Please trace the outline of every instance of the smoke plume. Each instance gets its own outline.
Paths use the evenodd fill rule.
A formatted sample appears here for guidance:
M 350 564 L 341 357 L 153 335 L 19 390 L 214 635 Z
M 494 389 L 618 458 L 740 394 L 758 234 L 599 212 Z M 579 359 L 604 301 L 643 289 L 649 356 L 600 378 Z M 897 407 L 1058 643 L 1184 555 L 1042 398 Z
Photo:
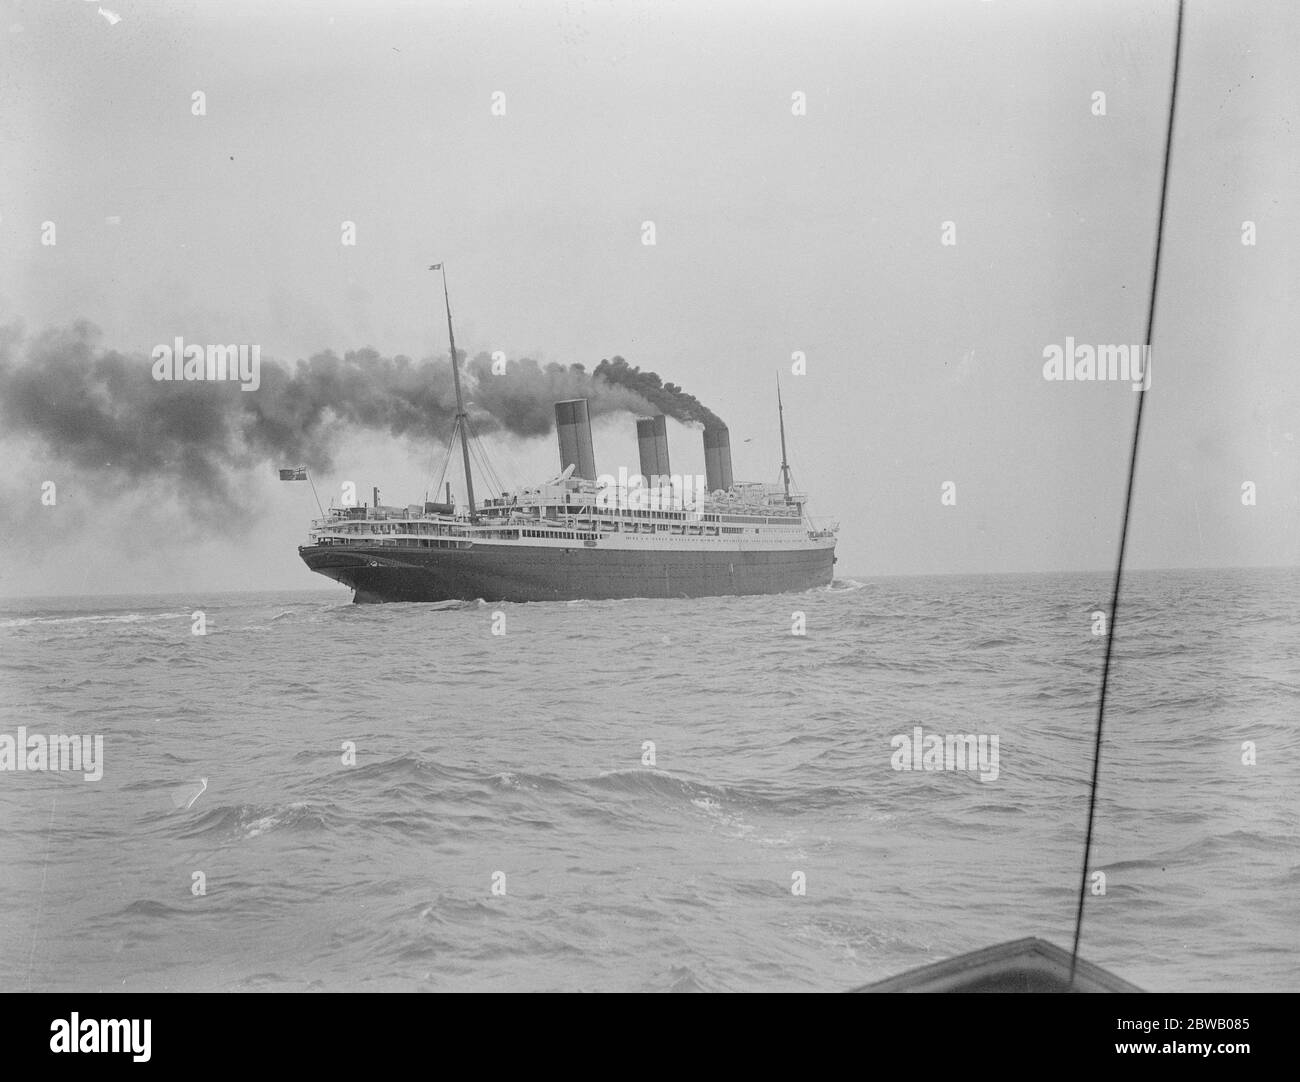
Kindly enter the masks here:
M 334 466 L 330 450 L 350 429 L 429 441 L 449 438 L 457 409 L 449 361 L 382 356 L 375 351 L 323 352 L 291 365 L 262 357 L 260 384 L 255 391 L 242 391 L 238 382 L 155 381 L 149 356 L 101 348 L 99 329 L 84 321 L 27 338 L 18 325 L 0 326 L 0 432 L 33 440 L 50 463 L 96 477 L 96 487 L 112 494 L 151 485 L 171 489 L 190 508 L 208 517 L 240 513 L 239 472 L 300 464 L 322 473 Z M 463 367 L 467 408 L 474 431 L 534 438 L 552 430 L 554 401 L 585 396 L 593 417 L 617 412 L 650 413 L 656 408 L 685 421 L 706 421 L 713 416 L 692 397 L 617 358 L 588 373 L 583 366 L 514 361 L 494 372 L 489 356 L 480 354 Z
M 718 416 L 679 386 L 664 381 L 654 372 L 642 372 L 639 367 L 630 365 L 619 355 L 610 360 L 602 360 L 593 371 L 594 377 L 633 392 L 650 402 L 658 411 L 682 423 L 697 423 L 711 429 L 726 426 Z

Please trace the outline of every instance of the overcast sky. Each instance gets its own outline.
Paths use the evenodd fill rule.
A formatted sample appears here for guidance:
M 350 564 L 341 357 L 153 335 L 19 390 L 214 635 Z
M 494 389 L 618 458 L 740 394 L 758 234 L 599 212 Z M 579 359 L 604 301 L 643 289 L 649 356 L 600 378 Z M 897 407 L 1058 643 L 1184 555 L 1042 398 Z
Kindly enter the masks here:
M 840 520 L 840 575 L 1096 570 L 1114 563 L 1135 395 L 1127 383 L 1045 381 L 1044 348 L 1056 343 L 1139 344 L 1144 338 L 1168 101 L 1176 5 L 1166 0 L 650 3 L 241 3 L 33 0 L 6 5 L 0 50 L 0 323 L 27 337 L 89 319 L 103 348 L 146 357 L 157 343 L 260 343 L 263 357 L 294 362 L 325 350 L 445 357 L 446 330 L 430 262 L 446 261 L 461 349 L 588 365 L 617 354 L 684 387 L 730 423 L 737 478 L 778 480 L 775 378 L 781 372 L 792 462 L 813 514 Z M 1134 568 L 1300 564 L 1300 208 L 1300 4 L 1189 0 L 1154 351 L 1130 552 Z M 227 467 L 247 511 L 225 523 L 196 519 L 166 479 L 130 484 L 112 465 L 71 471 L 38 436 L 0 432 L 0 539 L 6 550 L 0 594 L 325 587 L 296 557 L 315 507 L 308 486 L 276 482 L 272 463 Z M 397 504 L 422 499 L 440 446 L 371 432 L 340 439 L 322 499 L 347 478 Z M 488 451 L 507 482 L 534 483 L 559 470 L 555 439 L 489 439 Z M 595 430 L 600 469 L 637 465 L 632 416 L 606 418 Z M 674 468 L 704 472 L 699 432 L 670 424 Z M 43 481 L 57 481 L 58 505 L 40 506 Z M 342 222 L 355 222 L 356 245 L 341 244 Z M 807 374 L 791 374 L 793 352 L 806 354 Z

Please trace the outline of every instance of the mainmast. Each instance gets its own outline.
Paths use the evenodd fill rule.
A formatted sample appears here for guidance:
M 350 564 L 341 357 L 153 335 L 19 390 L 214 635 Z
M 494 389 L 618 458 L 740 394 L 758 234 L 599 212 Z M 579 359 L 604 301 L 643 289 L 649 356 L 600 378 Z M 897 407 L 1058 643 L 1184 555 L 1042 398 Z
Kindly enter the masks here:
M 471 522 L 477 520 L 469 453 L 467 417 L 463 400 L 457 355 L 456 351 L 444 265 L 440 263 L 430 267 L 431 270 L 438 270 L 442 273 L 452 367 L 457 407 L 456 424 L 459 429 L 463 456 L 466 488 Z
M 785 501 L 789 504 L 790 492 L 790 470 L 787 459 L 786 442 L 784 426 L 783 412 L 778 375 L 777 381 L 778 401 L 782 455 L 781 469 L 784 488 Z

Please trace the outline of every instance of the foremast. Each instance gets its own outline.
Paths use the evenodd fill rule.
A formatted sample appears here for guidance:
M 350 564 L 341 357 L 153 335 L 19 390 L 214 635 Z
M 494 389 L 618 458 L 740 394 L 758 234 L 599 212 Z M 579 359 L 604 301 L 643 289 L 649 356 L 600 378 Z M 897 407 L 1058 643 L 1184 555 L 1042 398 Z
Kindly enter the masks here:
M 785 503 L 790 504 L 790 468 L 788 462 L 784 424 L 783 407 L 780 391 L 779 376 L 778 374 L 777 383 L 779 420 L 782 455 L 781 470 L 784 491 Z
M 470 521 L 477 522 L 477 510 L 474 494 L 468 442 L 468 427 L 459 372 L 458 358 L 454 341 L 454 333 L 444 264 L 440 263 L 431 266 L 430 270 L 438 270 L 442 275 L 452 368 L 457 408 L 455 425 L 459 430 L 463 456 L 464 470 Z

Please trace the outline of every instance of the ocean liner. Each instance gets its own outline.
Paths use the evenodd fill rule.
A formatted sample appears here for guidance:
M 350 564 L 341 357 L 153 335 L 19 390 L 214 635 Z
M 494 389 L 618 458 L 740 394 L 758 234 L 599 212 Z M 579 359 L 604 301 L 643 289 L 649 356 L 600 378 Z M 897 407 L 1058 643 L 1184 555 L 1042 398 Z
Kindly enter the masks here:
M 373 504 L 331 508 L 312 523 L 308 544 L 298 548 L 306 566 L 353 589 L 356 603 L 474 600 L 511 602 L 768 594 L 822 587 L 832 581 L 838 523 L 815 524 L 805 516 L 806 496 L 794 490 L 786 453 L 783 408 L 777 393 L 782 452 L 779 484 L 737 482 L 733 479 L 728 429 L 718 424 L 703 430 L 706 475 L 700 484 L 671 472 L 664 415 L 636 420 L 641 474 L 597 475 L 587 399 L 560 401 L 554 404 L 561 470 L 546 482 L 476 501 L 470 451 L 470 426 L 465 408 L 444 271 L 443 282 L 457 411 L 448 453 L 458 437 L 464 464 L 465 505 L 455 506 L 448 483 L 446 501 L 399 506 L 381 506 L 377 489 Z

